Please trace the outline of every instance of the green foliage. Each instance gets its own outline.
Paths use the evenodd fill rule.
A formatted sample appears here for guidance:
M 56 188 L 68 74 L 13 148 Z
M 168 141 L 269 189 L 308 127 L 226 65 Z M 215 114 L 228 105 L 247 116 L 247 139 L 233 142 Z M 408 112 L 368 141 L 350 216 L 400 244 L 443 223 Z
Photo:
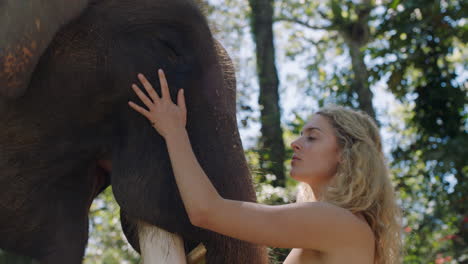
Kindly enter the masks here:
M 135 252 L 126 239 L 121 228 L 120 221 L 120 209 L 113 196 L 111 187 L 109 187 L 96 198 L 91 206 L 90 215 L 90 231 L 88 245 L 84 261 L 85 264 L 122 264 L 139 263 L 139 255 Z
M 385 20 L 378 28 L 379 37 L 388 43 L 388 47 L 372 49 L 371 53 L 375 58 L 382 57 L 393 58 L 375 67 L 374 74 L 382 76 L 390 71 L 389 88 L 402 102 L 408 102 L 406 129 L 410 129 L 413 138 L 407 144 L 395 147 L 393 153 L 393 165 L 397 173 L 398 186 L 408 211 L 408 226 L 413 230 L 407 245 L 408 254 L 407 261 L 417 254 L 425 264 L 436 259 L 438 254 L 447 255 L 459 260 L 468 258 L 468 244 L 467 207 L 468 188 L 466 172 L 468 168 L 466 161 L 468 140 L 466 128 L 466 106 L 467 100 L 465 82 L 457 73 L 455 63 L 450 62 L 458 42 L 467 42 L 467 28 L 460 22 L 467 10 L 460 1 L 452 1 L 444 3 L 437 1 L 410 0 L 395 6 L 394 1 L 389 7 Z
M 441 258 L 450 256 L 455 261 L 468 261 L 467 240 L 468 217 L 467 213 L 468 182 L 466 176 L 468 170 L 466 160 L 467 154 L 467 82 L 466 78 L 467 56 L 466 48 L 468 27 L 466 23 L 467 5 L 460 1 L 428 1 L 418 0 L 396 1 L 382 1 L 376 5 L 369 1 L 369 6 L 357 5 L 355 1 L 325 1 L 311 3 L 313 11 L 300 9 L 301 0 L 284 0 L 279 2 L 281 7 L 278 17 L 290 24 L 281 24 L 282 29 L 291 31 L 285 54 L 308 71 L 305 79 L 297 81 L 296 85 L 308 95 L 315 97 L 319 105 L 334 103 L 356 106 L 356 96 L 350 86 L 353 77 L 348 57 L 343 56 L 344 40 L 337 33 L 341 25 L 352 24 L 361 8 L 372 8 L 368 23 L 370 27 L 370 43 L 363 48 L 370 70 L 369 85 L 388 80 L 388 89 L 401 103 L 401 112 L 381 114 L 378 118 L 395 120 L 383 128 L 394 136 L 391 140 L 392 170 L 407 222 L 406 251 L 405 263 L 432 263 L 437 259 L 441 263 Z
M 276 187 L 272 185 L 274 178 L 272 175 L 265 175 L 260 168 L 259 161 L 259 155 L 257 149 L 247 149 L 245 152 L 246 156 L 252 175 L 256 191 L 258 202 L 263 204 L 276 205 L 294 202 L 296 197 L 295 188 L 296 182 L 289 177 L 286 177 L 286 187 Z M 270 263 L 274 264 L 283 262 L 291 250 L 292 249 L 280 248 L 276 248 L 268 247 L 268 252 Z M 290 163 L 290 155 L 288 159 L 285 163 Z
M 18 255 L 7 252 L 0 249 L 0 264 L 38 264 L 38 262 L 33 260 L 30 258 L 22 256 L 18 256 Z
M 300 67 L 307 70 L 306 78 L 298 80 L 296 84 L 297 89 L 309 96 L 315 98 L 320 106 L 331 103 L 350 106 L 355 108 L 359 106 L 358 86 L 352 86 L 355 82 L 355 70 L 352 66 L 347 40 L 352 39 L 361 45 L 365 45 L 370 37 L 366 28 L 362 28 L 361 25 L 367 25 L 365 21 L 370 20 L 368 24 L 371 31 L 375 31 L 373 26 L 378 17 L 374 15 L 364 21 L 360 21 L 364 14 L 373 9 L 372 0 L 362 4 L 357 4 L 352 0 L 342 1 L 331 0 L 327 1 L 315 1 L 308 3 L 307 8 L 303 8 L 304 4 L 302 0 L 284 0 L 277 3 L 279 14 L 277 15 L 278 27 L 282 31 L 290 32 L 287 46 L 284 51 L 287 57 Z

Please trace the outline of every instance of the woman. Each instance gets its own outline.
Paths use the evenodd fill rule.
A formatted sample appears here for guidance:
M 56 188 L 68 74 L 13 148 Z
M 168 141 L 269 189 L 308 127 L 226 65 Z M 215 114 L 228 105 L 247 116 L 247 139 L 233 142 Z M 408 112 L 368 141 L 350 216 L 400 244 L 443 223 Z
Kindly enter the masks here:
M 146 117 L 161 136 L 165 139 L 175 177 L 183 202 L 192 224 L 228 236 L 258 244 L 283 248 L 293 248 L 284 263 L 323 263 L 374 264 L 400 263 L 400 227 L 399 222 L 400 212 L 395 200 L 393 188 L 389 179 L 378 129 L 370 117 L 363 113 L 339 107 L 327 107 L 315 113 L 304 127 L 300 137 L 290 144 L 294 151 L 290 175 L 302 183 L 298 203 L 273 206 L 223 199 L 217 192 L 200 166 L 192 150 L 185 126 L 186 122 L 186 106 L 182 88 L 178 92 L 176 105 L 170 98 L 167 81 L 162 70 L 158 70 L 162 96 L 158 95 L 145 77 L 140 73 L 138 77 L 150 97 L 149 99 L 134 83 L 131 87 L 149 110 L 129 101 L 129 106 Z

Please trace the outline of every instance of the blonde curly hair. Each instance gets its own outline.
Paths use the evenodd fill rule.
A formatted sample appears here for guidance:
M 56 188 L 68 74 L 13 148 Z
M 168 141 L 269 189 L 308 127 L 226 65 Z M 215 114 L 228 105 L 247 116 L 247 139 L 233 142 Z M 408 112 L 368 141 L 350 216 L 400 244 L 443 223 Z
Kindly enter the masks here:
M 375 239 L 375 264 L 391 264 L 400 263 L 402 245 L 401 238 L 402 227 L 401 220 L 402 213 L 396 202 L 395 191 L 390 179 L 387 163 L 382 150 L 382 144 L 377 125 L 371 117 L 362 111 L 358 111 L 339 106 L 332 105 L 323 108 L 315 113 L 327 118 L 334 128 L 341 153 L 341 160 L 338 165 L 337 172 L 328 184 L 326 191 L 320 200 L 324 201 L 349 210 L 353 213 L 361 213 L 366 219 L 374 233 Z M 312 190 L 308 184 L 300 183 L 297 201 L 313 201 L 315 198 Z

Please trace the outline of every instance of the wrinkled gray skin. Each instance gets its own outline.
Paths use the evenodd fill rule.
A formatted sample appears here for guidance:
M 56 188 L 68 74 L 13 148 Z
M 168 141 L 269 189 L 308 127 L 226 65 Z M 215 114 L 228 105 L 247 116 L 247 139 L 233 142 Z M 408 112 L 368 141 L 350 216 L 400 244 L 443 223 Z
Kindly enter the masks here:
M 174 101 L 178 87 L 185 89 L 188 112 L 187 129 L 198 159 L 215 186 L 224 198 L 255 201 L 255 196 L 239 137 L 235 113 L 235 83 L 234 72 L 230 59 L 222 47 L 213 40 L 205 19 L 192 0 L 100 0 L 92 1 L 34 0 L 28 1 L 0 0 L 0 248 L 38 259 L 42 263 L 81 263 L 88 236 L 88 212 L 93 199 L 110 184 L 121 208 L 123 229 L 133 247 L 139 251 L 137 224 L 146 222 L 183 236 L 187 251 L 200 242 L 207 246 L 207 263 L 267 263 L 265 249 L 192 226 L 187 217 L 177 190 L 164 141 L 151 127 L 145 118 L 128 107 L 127 100 L 139 101 L 130 88 L 138 72 L 143 72 L 160 92 L 155 69 L 164 68 Z M 101 164 L 113 163 L 111 169 Z

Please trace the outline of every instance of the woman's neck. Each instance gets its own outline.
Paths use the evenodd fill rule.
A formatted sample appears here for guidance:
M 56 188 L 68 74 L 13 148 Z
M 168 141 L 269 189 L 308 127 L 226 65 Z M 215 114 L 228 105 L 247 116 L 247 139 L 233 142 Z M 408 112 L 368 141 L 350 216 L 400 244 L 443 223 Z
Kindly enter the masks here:
M 309 186 L 311 187 L 313 194 L 313 201 L 319 201 L 323 200 L 324 195 L 326 190 L 326 187 L 323 185 L 318 186 L 310 185 Z

